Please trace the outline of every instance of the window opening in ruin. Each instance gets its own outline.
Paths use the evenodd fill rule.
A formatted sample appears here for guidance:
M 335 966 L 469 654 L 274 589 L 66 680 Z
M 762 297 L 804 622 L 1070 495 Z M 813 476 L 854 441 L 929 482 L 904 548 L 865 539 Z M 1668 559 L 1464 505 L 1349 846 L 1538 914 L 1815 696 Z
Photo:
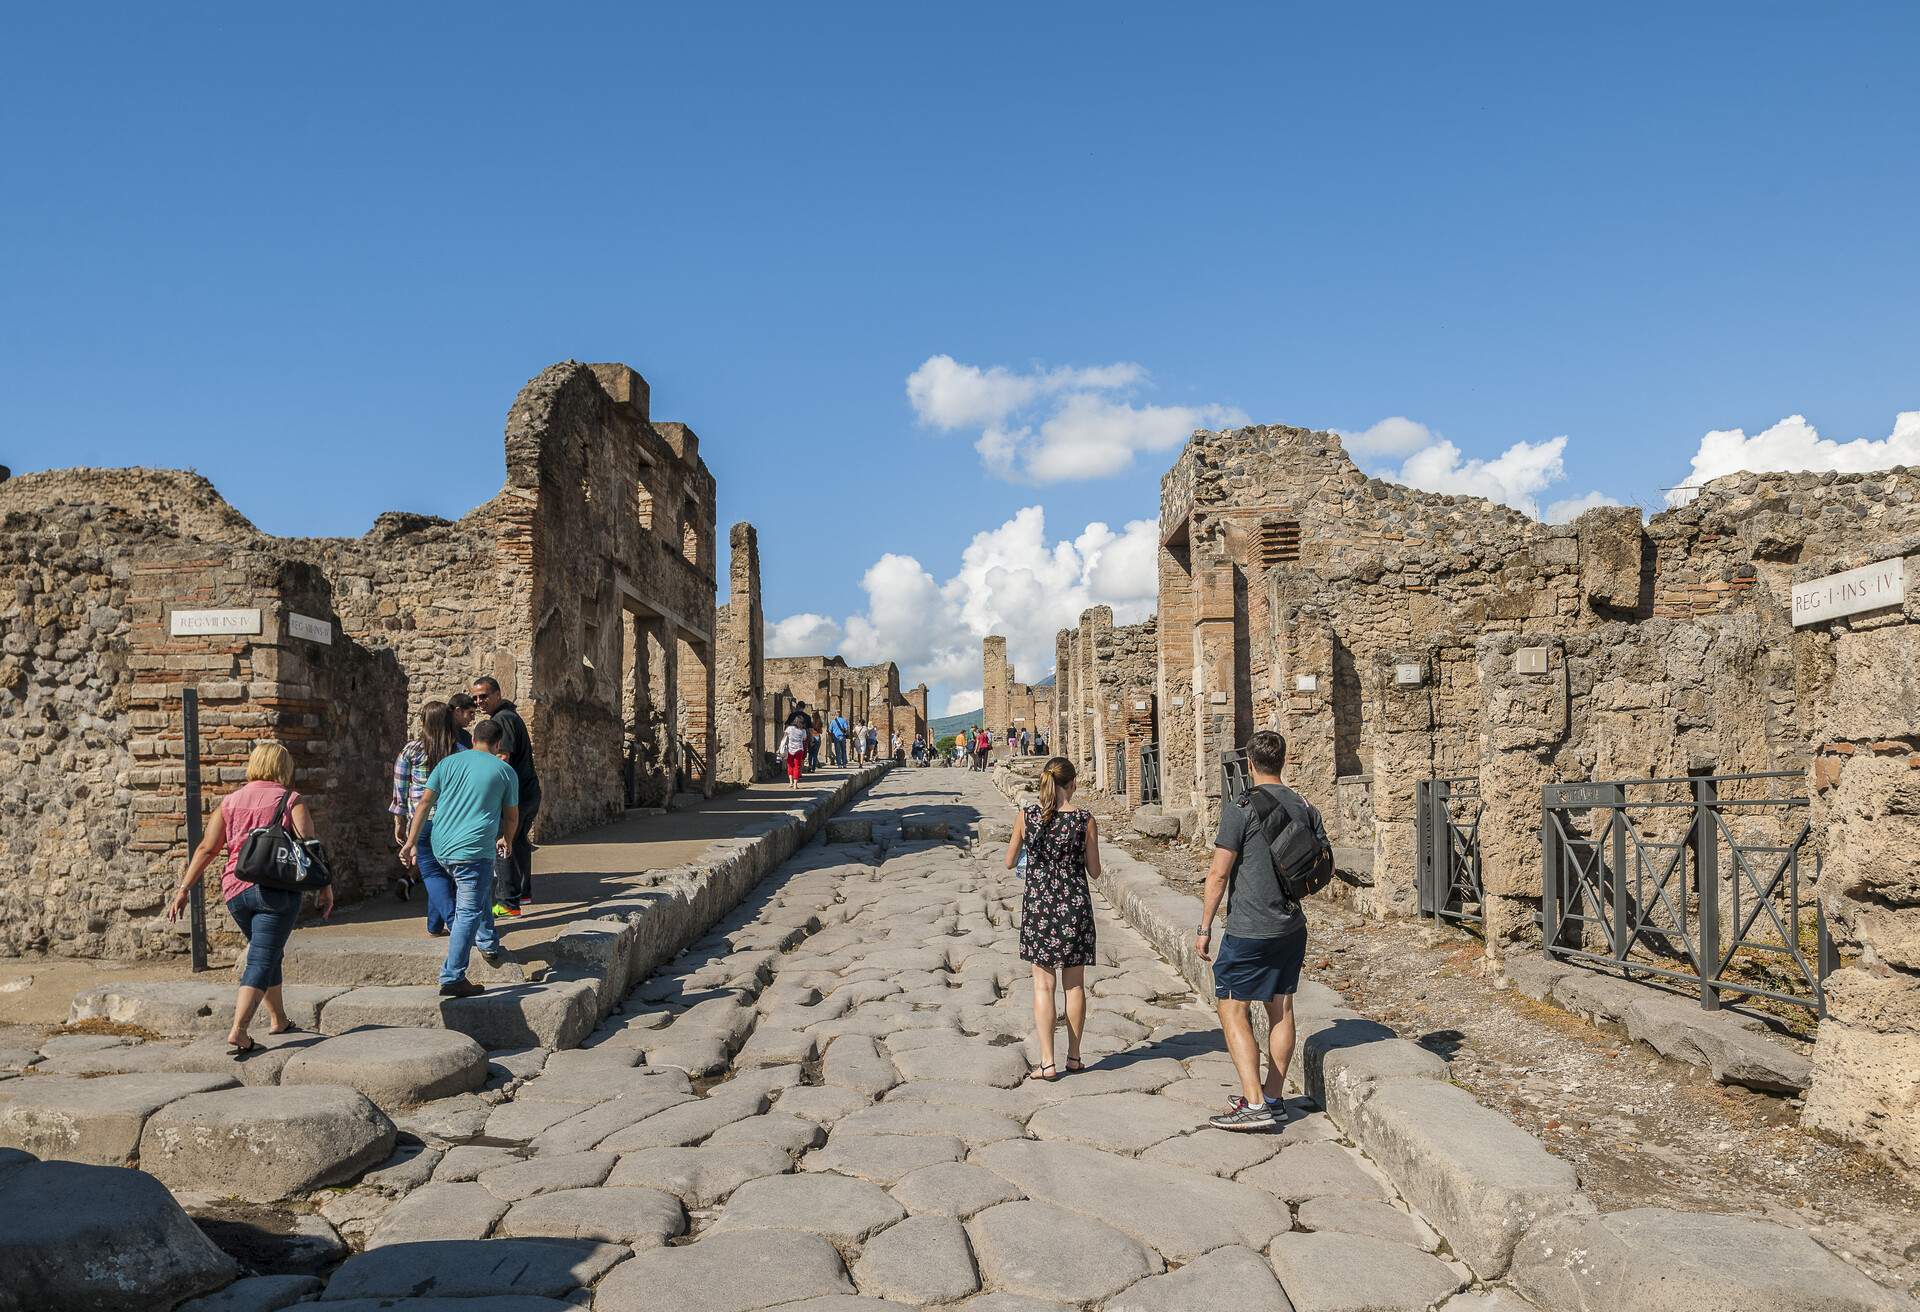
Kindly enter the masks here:
M 1259 545 L 1262 564 L 1270 566 L 1281 563 L 1294 562 L 1300 560 L 1300 546 L 1299 525 L 1297 521 L 1279 521 L 1269 520 L 1261 523 Z
M 654 525 L 654 499 L 643 478 L 635 480 L 634 491 L 634 514 L 643 529 L 651 531 Z
M 683 556 L 687 563 L 695 565 L 700 564 L 699 541 L 699 518 L 697 504 L 691 500 L 687 500 L 682 515 L 682 546 Z

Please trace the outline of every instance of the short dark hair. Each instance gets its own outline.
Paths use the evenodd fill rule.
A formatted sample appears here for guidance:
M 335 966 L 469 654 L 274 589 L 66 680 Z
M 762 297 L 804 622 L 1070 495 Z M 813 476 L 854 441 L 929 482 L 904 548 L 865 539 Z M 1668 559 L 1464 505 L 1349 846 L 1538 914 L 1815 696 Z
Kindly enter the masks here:
M 1247 752 L 1250 765 L 1264 775 L 1277 776 L 1281 773 L 1285 763 L 1287 747 L 1284 737 L 1276 731 L 1264 730 L 1254 734 L 1247 744 Z
M 501 741 L 504 736 L 504 729 L 498 720 L 487 719 L 479 722 L 473 727 L 471 734 L 476 746 L 490 748 Z
M 498 693 L 501 689 L 501 685 L 497 679 L 489 675 L 481 675 L 472 680 L 474 684 L 486 687 L 489 691 Z
M 447 705 L 450 710 L 463 710 L 474 709 L 477 705 L 476 701 L 470 693 L 462 691 L 452 694 L 447 700 Z

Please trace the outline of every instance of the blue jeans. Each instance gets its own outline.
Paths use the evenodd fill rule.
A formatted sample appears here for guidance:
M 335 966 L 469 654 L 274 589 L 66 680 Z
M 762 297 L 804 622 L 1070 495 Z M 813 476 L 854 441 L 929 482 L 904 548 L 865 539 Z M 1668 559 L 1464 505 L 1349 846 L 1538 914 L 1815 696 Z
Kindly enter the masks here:
M 437 934 L 449 928 L 455 907 L 455 890 L 453 880 L 431 851 L 431 822 L 423 826 L 416 849 L 417 869 L 427 899 L 426 919 L 429 932 Z
M 248 943 L 246 962 L 240 981 L 241 986 L 265 990 L 282 985 L 282 960 L 285 946 L 294 928 L 300 908 L 301 894 L 292 891 L 248 885 L 226 903 L 229 911 Z
M 846 763 L 846 744 L 844 738 L 834 736 L 831 740 L 832 759 L 835 767 L 844 767 Z
M 441 985 L 464 980 L 471 951 L 477 946 L 484 953 L 498 952 L 501 946 L 495 929 L 491 908 L 491 889 L 494 873 L 492 858 L 452 864 L 444 866 L 454 885 L 455 898 L 447 956 L 440 975 Z

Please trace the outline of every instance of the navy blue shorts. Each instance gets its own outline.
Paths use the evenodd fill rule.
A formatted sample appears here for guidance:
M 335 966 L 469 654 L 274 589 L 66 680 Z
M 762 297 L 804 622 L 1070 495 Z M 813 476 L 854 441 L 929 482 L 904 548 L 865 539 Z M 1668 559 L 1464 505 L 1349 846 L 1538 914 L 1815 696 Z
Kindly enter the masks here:
M 1224 935 L 1215 954 L 1213 965 L 1216 998 L 1252 1002 L 1295 993 L 1305 958 L 1307 935 L 1304 929 L 1275 939 L 1254 939 Z

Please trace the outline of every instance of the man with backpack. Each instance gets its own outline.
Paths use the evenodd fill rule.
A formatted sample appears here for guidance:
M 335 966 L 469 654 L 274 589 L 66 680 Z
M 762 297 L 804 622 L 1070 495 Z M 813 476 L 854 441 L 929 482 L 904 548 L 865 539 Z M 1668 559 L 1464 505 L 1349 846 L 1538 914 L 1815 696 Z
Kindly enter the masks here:
M 1210 1125 L 1236 1131 L 1275 1129 L 1285 1124 L 1284 1084 L 1295 1042 L 1293 1003 L 1306 952 L 1307 930 L 1302 898 L 1330 882 L 1333 856 L 1319 812 L 1279 780 L 1286 756 L 1286 742 L 1277 732 L 1263 731 L 1254 735 L 1246 748 L 1252 783 L 1239 797 L 1225 800 L 1194 942 L 1199 957 L 1213 961 L 1217 1011 L 1242 1092 Z M 1263 1081 L 1250 1010 L 1254 1002 L 1263 1004 L 1269 1028 L 1267 1073 Z M 1231 896 L 1218 952 L 1212 948 L 1212 921 L 1230 886 Z

